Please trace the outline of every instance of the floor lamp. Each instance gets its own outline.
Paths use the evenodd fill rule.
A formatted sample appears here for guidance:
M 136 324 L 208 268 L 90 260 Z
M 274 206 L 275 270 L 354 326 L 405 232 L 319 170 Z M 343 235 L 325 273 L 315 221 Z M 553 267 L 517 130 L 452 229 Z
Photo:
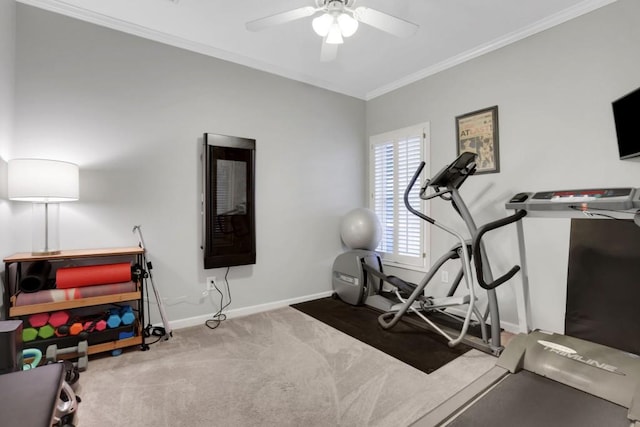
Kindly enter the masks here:
M 78 200 L 79 196 L 79 168 L 75 164 L 61 161 L 41 159 L 16 159 L 8 161 L 8 196 L 9 200 L 29 202 L 33 203 L 32 234 L 32 255 L 50 255 L 60 253 L 59 246 L 59 203 Z

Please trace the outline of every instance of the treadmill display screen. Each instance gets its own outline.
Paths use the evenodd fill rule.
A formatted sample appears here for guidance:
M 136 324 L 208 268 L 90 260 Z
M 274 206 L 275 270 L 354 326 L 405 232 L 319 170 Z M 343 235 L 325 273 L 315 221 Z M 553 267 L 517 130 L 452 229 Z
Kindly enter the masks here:
M 592 189 L 574 190 L 552 191 L 536 193 L 533 197 L 533 199 L 540 200 L 547 200 L 553 202 L 560 202 L 584 200 L 591 200 L 603 198 L 620 197 L 629 197 L 632 191 L 632 188 L 616 188 L 612 189 Z

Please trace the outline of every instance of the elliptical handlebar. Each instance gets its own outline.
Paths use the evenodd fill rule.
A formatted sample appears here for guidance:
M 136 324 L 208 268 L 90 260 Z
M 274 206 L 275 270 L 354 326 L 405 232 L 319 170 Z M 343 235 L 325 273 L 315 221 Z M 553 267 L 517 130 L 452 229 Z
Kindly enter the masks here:
M 426 195 L 429 181 L 428 179 L 426 183 L 427 184 L 423 189 L 422 187 L 420 194 L 420 198 L 423 200 L 430 200 L 434 198 L 439 197 L 443 199 L 443 200 L 450 201 L 450 196 L 451 195 L 447 196 L 446 195 L 452 192 L 448 189 L 440 190 L 439 188 L 435 191 Z
M 472 240 L 472 253 L 480 255 L 482 237 L 488 232 L 504 226 L 518 221 L 528 214 L 526 210 L 519 210 L 512 215 L 486 224 L 478 228 L 478 229 Z M 483 288 L 487 290 L 494 289 L 509 280 L 520 270 L 520 266 L 516 265 L 503 275 L 487 284 L 484 278 L 482 256 L 473 256 L 478 284 Z
M 463 340 L 466 335 L 473 314 L 477 318 L 482 330 L 482 340 L 494 354 L 498 355 L 503 348 L 500 343 L 499 316 L 496 297 L 493 289 L 508 280 L 520 270 L 520 266 L 515 266 L 506 274 L 496 280 L 492 280 L 489 263 L 484 268 L 491 284 L 484 281 L 482 259 L 486 260 L 482 239 L 483 235 L 489 231 L 520 220 L 527 213 L 518 211 L 515 215 L 489 223 L 478 229 L 467 207 L 459 194 L 458 189 L 467 178 L 475 173 L 477 153 L 463 152 L 451 164 L 446 166 L 430 179 L 426 180 L 419 193 L 420 200 L 429 200 L 438 197 L 450 202 L 467 226 L 467 230 L 473 238 L 473 247 L 468 239 L 455 229 L 447 226 L 411 206 L 410 194 L 427 163 L 421 161 L 405 189 L 403 199 L 406 209 L 419 218 L 455 237 L 458 243 L 433 264 L 430 270 L 411 293 L 410 297 L 404 297 L 397 291 L 396 296 L 400 303 L 383 308 L 386 312 L 377 319 L 379 323 L 384 329 L 392 328 L 407 312 L 414 312 L 434 330 L 444 336 L 448 341 L 449 346 L 453 347 Z M 423 294 L 425 288 L 443 264 L 451 259 L 460 259 L 461 268 L 455 283 L 447 297 L 428 301 L 418 300 Z M 458 307 L 467 305 L 461 329 L 456 337 L 439 327 L 420 312 L 445 310 L 449 307 Z M 477 308 L 473 274 L 472 258 L 474 261 L 480 286 L 487 291 L 487 311 L 483 316 Z M 463 278 L 469 294 L 461 297 L 452 295 Z M 490 345 L 486 329 L 485 318 L 490 314 L 493 321 Z M 434 191 L 427 191 L 429 187 Z
M 510 216 L 494 221 L 488 223 L 478 228 L 472 239 L 472 253 L 477 255 L 472 257 L 474 262 L 478 284 L 485 290 L 492 290 L 509 280 L 520 270 L 520 266 L 516 265 L 503 275 L 487 283 L 484 278 L 483 265 L 482 257 L 480 255 L 482 237 L 488 232 L 518 221 L 528 214 L 525 210 L 519 210 Z M 471 153 L 462 153 L 455 162 L 445 168 L 436 175 L 436 181 L 444 181 L 445 173 L 449 173 L 456 172 L 455 188 L 457 188 L 471 175 L 475 172 L 475 154 Z M 406 207 L 411 213 L 432 224 L 436 224 L 436 220 L 432 218 L 412 207 L 409 201 L 409 195 L 418 178 L 425 166 L 425 162 L 422 160 L 404 192 L 404 203 Z M 451 189 L 443 190 L 437 189 L 437 191 L 428 195 L 421 194 L 422 200 L 428 200 L 445 194 L 451 192 Z M 428 182 L 422 189 L 424 193 L 425 187 L 432 186 L 433 183 Z M 451 176 L 445 177 L 452 182 Z
M 428 222 L 435 225 L 435 220 L 412 207 L 409 201 L 409 194 L 418 178 L 425 166 L 425 162 L 422 160 L 417 169 L 406 188 L 404 194 L 404 202 L 405 206 L 411 213 Z

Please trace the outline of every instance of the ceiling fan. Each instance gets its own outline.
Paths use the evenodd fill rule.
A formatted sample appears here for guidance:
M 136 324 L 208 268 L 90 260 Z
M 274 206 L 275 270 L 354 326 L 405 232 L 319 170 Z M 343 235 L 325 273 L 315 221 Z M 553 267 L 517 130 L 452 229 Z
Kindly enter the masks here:
M 413 34 L 420 27 L 416 24 L 374 9 L 362 6 L 354 7 L 357 0 L 315 0 L 316 6 L 307 6 L 275 14 L 246 23 L 246 28 L 250 31 L 260 31 L 278 25 L 319 14 L 312 22 L 312 26 L 315 32 L 323 38 L 321 53 L 321 60 L 325 62 L 330 61 L 336 58 L 338 45 L 343 43 L 343 37 L 349 37 L 357 31 L 360 22 L 398 37 L 407 37 Z

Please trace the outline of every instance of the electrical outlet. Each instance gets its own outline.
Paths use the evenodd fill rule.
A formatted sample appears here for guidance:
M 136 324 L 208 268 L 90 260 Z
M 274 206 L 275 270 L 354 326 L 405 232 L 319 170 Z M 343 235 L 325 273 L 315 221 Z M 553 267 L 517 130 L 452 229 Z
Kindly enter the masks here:
M 212 291 L 215 290 L 215 284 L 216 278 L 215 276 L 211 276 L 206 278 L 206 288 L 208 291 Z
M 448 271 L 441 271 L 441 282 L 446 283 L 450 282 L 449 281 L 449 278 Z

